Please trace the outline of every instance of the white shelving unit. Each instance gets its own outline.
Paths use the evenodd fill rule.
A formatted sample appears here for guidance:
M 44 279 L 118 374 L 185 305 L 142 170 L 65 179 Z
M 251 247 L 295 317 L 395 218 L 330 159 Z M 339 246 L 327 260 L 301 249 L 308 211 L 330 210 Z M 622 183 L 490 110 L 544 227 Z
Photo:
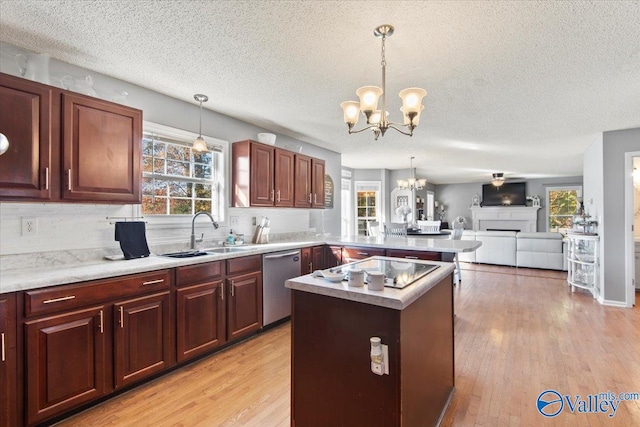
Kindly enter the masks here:
M 576 287 L 585 289 L 591 292 L 594 298 L 597 298 L 600 292 L 599 275 L 599 236 L 592 234 L 569 233 L 567 236 L 568 240 L 568 276 L 567 281 L 573 293 Z

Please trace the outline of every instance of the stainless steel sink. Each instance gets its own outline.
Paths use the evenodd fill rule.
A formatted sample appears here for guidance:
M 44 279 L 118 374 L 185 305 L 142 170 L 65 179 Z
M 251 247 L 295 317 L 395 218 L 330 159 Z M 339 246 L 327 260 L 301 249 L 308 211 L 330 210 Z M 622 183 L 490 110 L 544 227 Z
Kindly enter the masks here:
M 213 253 L 220 254 L 229 253 L 242 252 L 247 250 L 251 248 L 245 247 L 238 247 L 228 246 L 226 247 L 218 247 L 203 249 L 205 251 L 209 253 Z

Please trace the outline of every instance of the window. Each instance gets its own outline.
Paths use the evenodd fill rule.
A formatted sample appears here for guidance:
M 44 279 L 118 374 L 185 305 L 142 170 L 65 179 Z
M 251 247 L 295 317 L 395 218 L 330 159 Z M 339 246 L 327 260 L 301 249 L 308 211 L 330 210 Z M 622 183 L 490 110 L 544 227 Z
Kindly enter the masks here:
M 191 149 L 192 142 L 196 135 L 175 129 L 149 123 L 145 123 L 142 143 L 143 165 L 143 182 L 142 213 L 146 215 L 191 215 L 199 211 L 209 212 L 218 220 L 223 221 L 224 193 L 224 142 L 204 137 L 212 151 L 199 153 Z
M 356 225 L 357 227 L 356 234 L 362 236 L 368 236 L 368 226 L 369 222 L 380 222 L 380 212 L 379 208 L 380 200 L 380 182 L 355 182 L 356 192 Z
M 343 178 L 341 180 L 341 235 L 351 235 L 352 225 L 352 216 L 351 212 L 352 206 L 351 202 L 352 198 L 351 185 L 351 180 Z
M 579 204 L 577 198 L 582 196 L 582 186 L 567 186 L 565 187 L 548 187 L 546 191 L 547 199 L 547 231 L 553 231 L 565 233 L 573 227 L 573 216 L 577 210 Z

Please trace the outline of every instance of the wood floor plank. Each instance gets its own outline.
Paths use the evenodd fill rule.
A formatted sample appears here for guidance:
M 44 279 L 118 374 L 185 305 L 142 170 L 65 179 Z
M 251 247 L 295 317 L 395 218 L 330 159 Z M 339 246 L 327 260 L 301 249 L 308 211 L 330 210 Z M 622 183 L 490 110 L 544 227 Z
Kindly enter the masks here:
M 601 392 L 640 392 L 640 308 L 626 309 L 601 306 L 589 294 L 578 291 L 572 294 L 566 284 L 566 272 L 468 264 L 462 263 L 462 285 L 454 289 L 456 318 L 454 327 L 456 367 L 456 391 L 441 426 L 640 426 L 640 400 L 621 402 L 615 417 L 611 419 L 602 414 L 573 414 L 565 410 L 555 418 L 545 419 L 535 410 L 537 396 L 546 389 L 554 389 L 563 394 L 583 396 Z M 59 423 L 60 427 L 81 426 L 240 426 L 273 427 L 290 425 L 290 324 L 284 324 L 247 341 L 135 389 Z

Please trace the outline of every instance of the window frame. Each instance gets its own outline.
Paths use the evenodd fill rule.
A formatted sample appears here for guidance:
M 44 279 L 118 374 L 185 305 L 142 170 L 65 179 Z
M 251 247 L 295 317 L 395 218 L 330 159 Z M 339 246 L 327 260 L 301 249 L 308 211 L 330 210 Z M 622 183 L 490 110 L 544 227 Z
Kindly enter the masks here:
M 230 180 L 229 143 L 228 141 L 204 135 L 202 137 L 208 145 L 217 146 L 221 148 L 221 171 L 219 171 L 219 187 L 218 214 L 212 214 L 219 225 L 224 226 L 228 225 L 228 217 L 229 195 Z M 174 215 L 154 214 L 144 214 L 142 211 L 142 204 L 136 204 L 137 216 L 144 216 L 148 229 L 177 228 L 190 227 L 193 214 L 178 214 Z M 183 140 L 195 140 L 198 134 L 180 129 L 147 121 L 143 121 L 143 134 L 148 133 L 156 133 L 178 141 Z M 143 142 L 141 139 L 140 143 L 142 146 Z
M 381 209 L 382 189 L 381 191 L 382 183 L 379 181 L 355 181 L 353 188 L 354 223 L 353 226 L 355 236 L 359 236 L 358 222 L 360 218 L 370 223 L 370 216 L 364 217 L 358 217 L 358 191 L 374 192 L 376 193 L 374 206 L 376 211 L 376 215 L 373 221 L 376 221 L 382 224 L 381 219 Z M 365 187 L 373 187 L 370 189 Z
M 577 197 L 582 197 L 582 185 L 560 185 L 558 186 L 550 186 L 546 187 L 545 192 L 546 190 L 545 217 L 546 223 L 545 228 L 547 232 L 551 232 L 550 227 L 550 192 L 555 191 L 571 191 L 575 190 L 577 194 Z M 573 216 L 573 214 L 570 215 Z

